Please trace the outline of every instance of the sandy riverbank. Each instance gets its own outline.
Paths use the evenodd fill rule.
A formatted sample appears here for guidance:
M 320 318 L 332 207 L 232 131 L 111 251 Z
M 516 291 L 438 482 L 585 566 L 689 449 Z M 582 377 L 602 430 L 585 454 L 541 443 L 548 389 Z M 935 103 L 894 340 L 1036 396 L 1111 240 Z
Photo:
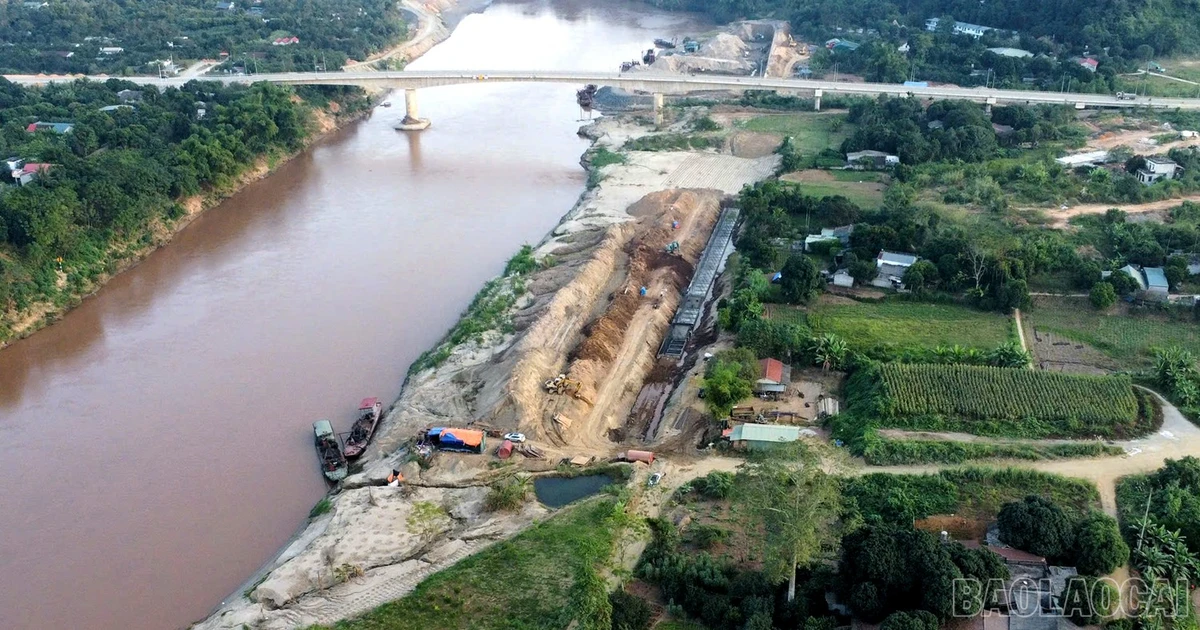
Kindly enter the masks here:
M 293 628 L 345 619 L 407 594 L 425 577 L 494 542 L 508 538 L 549 513 L 534 503 L 518 513 L 491 513 L 482 508 L 488 483 L 501 474 L 552 469 L 562 457 L 580 455 L 609 457 L 623 446 L 609 438 L 625 424 L 640 386 L 654 365 L 655 355 L 679 295 L 703 249 L 724 197 L 772 174 L 779 158 L 773 155 L 749 159 L 713 152 L 630 152 L 625 163 L 599 167 L 599 185 L 588 191 L 536 248 L 535 257 L 547 264 L 530 274 L 501 280 L 503 292 L 518 289 L 519 297 L 506 316 L 508 332 L 492 331 L 454 348 L 442 364 L 412 376 L 388 414 L 363 461 L 363 471 L 348 478 L 330 498 L 331 512 L 314 519 L 245 591 L 237 594 L 197 628 Z M 437 454 L 428 470 L 408 461 L 406 446 L 420 430 L 437 425 L 487 427 L 498 432 L 520 430 L 548 454 L 544 460 L 522 458 L 498 469 L 492 455 Z M 650 132 L 634 121 L 605 118 L 586 130 L 599 146 L 616 150 L 630 137 Z M 583 383 L 582 399 L 546 394 L 540 383 L 557 373 L 566 373 Z M 383 480 L 392 468 L 402 469 L 408 482 L 405 489 L 383 487 Z M 680 242 L 678 257 L 662 252 L 672 240 Z M 637 297 L 639 286 L 649 287 L 648 298 Z

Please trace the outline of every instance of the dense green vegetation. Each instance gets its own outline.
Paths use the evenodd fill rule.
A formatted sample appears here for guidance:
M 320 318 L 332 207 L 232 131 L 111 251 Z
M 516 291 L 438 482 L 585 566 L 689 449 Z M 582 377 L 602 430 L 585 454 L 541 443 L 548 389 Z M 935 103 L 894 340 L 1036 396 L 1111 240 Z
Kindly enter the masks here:
M 1116 456 L 1124 453 L 1122 448 L 1097 442 L 1088 442 L 1061 444 L 966 442 L 913 439 L 891 439 L 872 434 L 864 438 L 863 457 L 867 464 L 881 466 L 939 463 L 956 464 L 985 459 L 1040 460 Z
M 563 628 L 577 621 L 576 627 L 589 630 L 609 630 L 613 611 L 600 570 L 609 558 L 617 532 L 624 526 L 623 506 L 609 499 L 596 499 L 574 506 L 508 540 L 463 560 L 423 581 L 410 596 L 385 604 L 364 616 L 335 624 L 336 630 L 382 630 L 386 628 L 515 628 L 538 629 Z
M 1123 1 L 1089 5 L 1084 11 L 1074 3 L 1027 0 L 982 3 L 966 0 L 732 0 L 646 0 L 655 6 L 705 12 L 720 20 L 768 16 L 792 20 L 794 29 L 820 42 L 829 37 L 848 37 L 863 45 L 853 52 L 820 50 L 813 64 L 816 73 L 828 72 L 836 61 L 840 73 L 856 72 L 873 81 L 899 82 L 911 78 L 968 85 L 992 84 L 1007 88 L 1033 87 L 1043 89 L 1110 93 L 1125 86 L 1120 76 L 1158 55 L 1194 51 L 1200 46 L 1200 36 L 1190 27 L 1195 7 L 1186 0 L 1168 0 L 1149 4 Z M 979 39 L 951 32 L 954 20 L 994 27 Z M 997 55 L 987 50 L 991 47 L 1018 47 L 1037 56 L 1022 59 Z M 1074 60 L 1085 53 L 1099 60 L 1099 70 L 1091 73 Z M 925 31 L 928 18 L 940 18 L 936 32 Z M 908 45 L 907 54 L 896 50 L 903 42 Z
M 34 89 L 23 88 L 0 78 L 0 153 L 32 162 L 51 165 L 26 186 L 0 185 L 0 313 L 8 313 L 0 324 L 0 340 L 9 337 L 13 320 L 33 303 L 52 300 L 60 306 L 86 292 L 97 278 L 112 271 L 153 243 L 155 226 L 168 227 L 186 211 L 178 202 L 189 196 L 229 189 L 246 170 L 259 166 L 259 159 L 281 157 L 299 149 L 310 136 L 311 107 L 288 88 L 265 84 L 243 87 L 193 82 L 161 93 L 118 80 L 101 83 L 80 81 Z M 352 113 L 366 104 L 359 91 L 321 88 L 299 92 L 315 101 L 340 100 L 343 112 Z M 35 121 L 69 122 L 75 125 L 67 133 L 25 130 Z M 100 108 L 120 103 L 117 93 L 126 89 L 139 91 L 142 99 L 132 106 L 104 112 Z
M 846 602 L 857 617 L 869 622 L 878 622 L 896 611 L 927 611 L 943 622 L 955 616 L 977 614 L 979 607 L 956 607 L 970 602 L 952 596 L 955 581 L 964 578 L 973 578 L 983 585 L 994 579 L 1003 580 L 1009 577 L 1008 569 L 1000 557 L 984 549 L 968 549 L 957 543 L 943 544 L 932 534 L 906 526 L 888 525 L 867 525 L 848 534 L 842 541 L 842 552 L 838 569 L 841 601 Z
M 696 150 L 719 147 L 724 144 L 724 137 L 710 135 L 675 133 L 666 133 L 664 134 L 648 135 L 630 139 L 623 146 L 623 150 L 642 151 L 677 151 Z
M 1133 550 L 1131 563 L 1149 585 L 1140 599 L 1149 604 L 1149 610 L 1143 613 L 1143 626 L 1175 629 L 1194 628 L 1196 624 L 1195 610 L 1190 601 L 1189 585 L 1200 578 L 1200 483 L 1200 461 L 1192 456 L 1177 460 L 1167 459 L 1163 468 L 1151 474 L 1124 477 L 1117 484 L 1117 504 L 1120 520 L 1126 539 Z
M 3 73 L 159 74 L 158 60 L 228 59 L 223 69 L 240 69 L 248 73 L 274 71 L 311 71 L 325 65 L 330 70 L 339 68 L 349 59 L 361 59 L 402 39 L 407 31 L 397 3 L 380 0 L 328 0 L 319 4 L 287 0 L 258 0 L 234 3 L 232 10 L 218 9 L 218 2 L 182 2 L 178 0 L 149 0 L 132 4 L 106 0 L 59 0 L 40 7 L 28 7 L 22 2 L 0 4 L 0 40 L 9 46 L 0 64 Z M 300 42 L 282 46 L 272 45 L 275 39 L 295 36 Z M 103 54 L 100 48 L 121 48 L 116 54 Z
M 1009 368 L 956 365 L 920 365 L 891 363 L 858 371 L 851 386 L 861 398 L 874 398 L 874 408 L 879 418 L 899 419 L 932 415 L 960 419 L 965 422 L 1006 422 L 1033 421 L 1056 425 L 1063 435 L 1090 435 L 1120 433 L 1133 428 L 1140 411 L 1128 377 L 1097 377 Z
M 927 475 L 897 475 L 876 473 L 845 479 L 842 484 L 847 506 L 847 518 L 872 523 L 909 522 L 938 514 L 957 514 L 966 518 L 992 519 L 1004 504 L 1032 495 L 1045 496 L 1070 513 L 1080 516 L 1099 506 L 1099 494 L 1095 487 L 1088 482 L 1030 470 L 969 467 L 946 470 Z

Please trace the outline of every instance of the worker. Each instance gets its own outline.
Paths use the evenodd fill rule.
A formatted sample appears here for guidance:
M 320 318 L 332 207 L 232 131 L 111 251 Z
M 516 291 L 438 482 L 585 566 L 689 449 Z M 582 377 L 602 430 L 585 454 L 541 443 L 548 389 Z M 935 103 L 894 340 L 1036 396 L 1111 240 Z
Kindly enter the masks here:
M 401 482 L 403 481 L 403 477 L 399 470 L 393 469 L 391 473 L 387 479 L 387 485 L 390 487 L 398 487 Z

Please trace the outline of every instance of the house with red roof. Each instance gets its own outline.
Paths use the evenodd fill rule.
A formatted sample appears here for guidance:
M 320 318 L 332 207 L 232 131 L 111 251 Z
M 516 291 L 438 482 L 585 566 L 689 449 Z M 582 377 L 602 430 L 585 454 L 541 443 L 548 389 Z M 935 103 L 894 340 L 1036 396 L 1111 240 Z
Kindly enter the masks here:
M 299 37 L 294 36 L 288 37 L 283 37 L 275 39 L 272 43 L 273 46 L 283 46 L 300 43 Z
M 48 163 L 26 163 L 19 168 L 12 170 L 10 174 L 18 185 L 24 185 L 33 181 L 38 175 L 49 171 L 52 165 Z
M 1087 70 L 1091 72 L 1096 72 L 1099 64 L 1098 60 L 1091 58 L 1084 57 L 1076 60 L 1079 65 Z
M 768 358 L 760 361 L 760 368 L 761 376 L 755 383 L 754 388 L 755 394 L 778 394 L 786 392 L 791 380 L 791 367 L 774 358 Z

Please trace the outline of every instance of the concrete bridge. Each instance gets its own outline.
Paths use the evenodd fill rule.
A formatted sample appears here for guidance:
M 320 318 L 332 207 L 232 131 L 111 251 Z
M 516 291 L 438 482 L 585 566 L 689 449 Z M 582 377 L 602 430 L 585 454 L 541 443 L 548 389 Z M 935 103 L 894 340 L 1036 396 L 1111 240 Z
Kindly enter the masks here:
M 574 71 L 411 71 L 276 73 L 245 75 L 206 75 L 195 79 L 229 84 L 265 81 L 293 85 L 342 85 L 381 89 L 404 89 L 406 97 L 406 119 L 400 128 L 423 129 L 430 123 L 418 115 L 417 90 L 421 88 L 478 83 L 562 83 L 576 85 L 595 84 L 653 93 L 656 113 L 661 115 L 663 95 L 706 90 L 728 91 L 767 90 L 812 96 L 819 111 L 823 94 L 872 96 L 883 94 L 931 99 L 961 99 L 989 104 L 1011 103 L 1022 104 L 1065 104 L 1079 109 L 1147 107 L 1169 109 L 1200 109 L 1200 98 L 1164 98 L 1142 97 L 1126 100 L 1105 94 L 1086 94 L 955 87 L 914 87 L 898 84 L 858 83 L 778 78 L 670 74 L 636 70 L 622 73 Z M 103 82 L 110 76 L 8 76 L 9 81 L 29 85 L 86 78 Z M 132 77 L 125 79 L 142 85 L 164 87 L 179 86 L 193 79 L 183 78 Z

